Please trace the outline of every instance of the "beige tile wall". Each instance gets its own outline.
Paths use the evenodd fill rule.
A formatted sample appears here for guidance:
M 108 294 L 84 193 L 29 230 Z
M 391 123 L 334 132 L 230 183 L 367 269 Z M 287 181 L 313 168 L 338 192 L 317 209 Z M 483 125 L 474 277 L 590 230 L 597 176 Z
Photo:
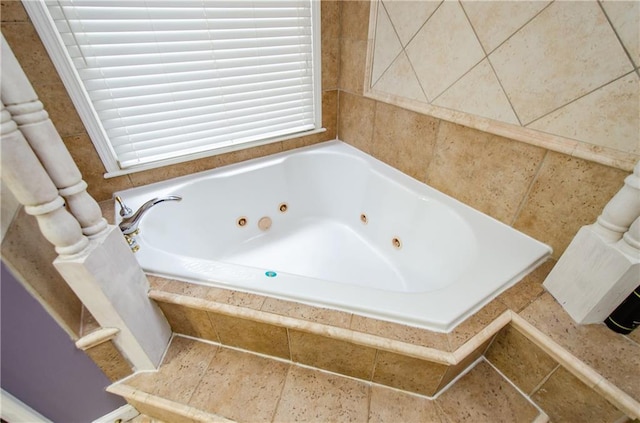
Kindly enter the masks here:
M 640 90 L 639 65 L 640 2 L 578 1 L 412 1 L 372 0 L 371 53 L 367 65 L 370 69 L 365 90 L 374 98 L 388 98 L 395 104 L 411 104 L 412 108 L 476 127 L 518 134 L 519 139 L 538 145 L 553 141 L 558 151 L 589 157 L 607 165 L 618 160 L 622 168 L 630 168 L 640 157 Z M 353 87 L 355 76 L 349 75 L 349 87 Z
M 1 1 L 2 32 L 14 50 L 89 184 L 90 192 L 99 200 L 108 199 L 114 191 L 332 138 L 336 136 L 453 196 L 553 246 L 557 258 L 581 225 L 593 222 L 606 202 L 620 187 L 627 172 L 557 153 L 447 122 L 382 102 L 363 97 L 363 91 L 370 2 L 325 0 L 322 4 L 323 115 L 328 131 L 324 134 L 228 154 L 108 180 L 102 178 L 104 170 L 81 122 L 78 117 L 21 4 L 16 1 Z M 47 244 L 31 245 L 26 236 L 23 243 L 14 243 L 10 252 L 3 243 L 3 257 L 16 256 L 14 268 L 21 266 L 27 280 L 53 278 L 58 275 L 49 264 L 51 259 L 39 250 Z M 79 331 L 80 303 L 72 292 L 61 285 L 60 289 L 44 290 L 43 300 L 59 308 L 67 327 Z M 637 46 L 633 47 L 633 24 L 630 31 L 625 6 L 604 2 L 603 6 L 612 21 L 619 20 L 619 37 L 631 40 L 629 50 L 637 55 Z M 488 25 L 486 43 L 490 46 L 505 35 L 489 33 L 502 28 Z M 401 10 L 394 12 L 399 16 L 423 16 L 431 12 L 426 9 L 407 14 Z M 34 265 L 27 257 L 38 257 L 43 263 Z M 36 227 L 31 221 L 28 231 Z M 209 337 L 199 333 L 193 336 Z M 189 333 L 188 328 L 179 332 Z
M 364 96 L 367 38 L 363 23 L 369 18 L 369 1 L 344 1 L 342 11 L 342 37 L 338 132 L 339 138 L 369 153 L 420 180 L 554 247 L 554 257 L 559 257 L 580 227 L 594 222 L 606 203 L 622 185 L 628 172 L 593 162 L 438 119 Z M 418 8 L 416 2 L 385 2 L 388 13 L 407 23 L 407 28 L 421 28 L 419 20 L 432 13 L 439 2 L 423 1 Z M 528 14 L 535 13 L 542 4 L 508 2 L 523 8 L 511 24 L 517 29 Z M 491 47 L 506 36 L 497 32 L 510 30 L 491 24 L 486 25 L 486 42 Z M 459 14 L 463 12 L 459 4 L 454 4 L 439 13 Z M 408 12 L 405 3 L 415 6 Z M 489 13 L 496 20 L 502 15 Z M 478 17 L 487 11 L 477 10 Z M 480 2 L 494 5 L 501 2 Z M 402 30 L 396 33 L 402 38 Z
M 594 421 L 613 422 L 624 418 L 624 414 L 605 399 L 559 364 L 525 336 L 512 326 L 507 326 L 497 335 L 496 339 L 486 353 L 486 358 L 524 393 L 543 410 L 547 413 L 552 421 Z

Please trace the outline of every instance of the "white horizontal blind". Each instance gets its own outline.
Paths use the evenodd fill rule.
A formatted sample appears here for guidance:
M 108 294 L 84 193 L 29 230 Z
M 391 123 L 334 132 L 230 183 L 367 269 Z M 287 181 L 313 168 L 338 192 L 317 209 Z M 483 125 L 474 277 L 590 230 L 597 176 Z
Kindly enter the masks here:
M 319 102 L 314 90 L 314 54 L 311 0 L 169 0 L 47 0 L 46 4 L 99 119 L 120 167 L 124 168 L 184 155 L 311 130 L 319 126 L 316 113 Z

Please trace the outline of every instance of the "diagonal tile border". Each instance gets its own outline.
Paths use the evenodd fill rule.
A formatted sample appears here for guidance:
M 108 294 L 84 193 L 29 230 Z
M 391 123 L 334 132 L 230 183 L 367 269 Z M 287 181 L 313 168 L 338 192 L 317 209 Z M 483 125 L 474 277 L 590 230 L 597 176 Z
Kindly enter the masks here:
M 374 55 L 371 80 L 374 85 L 380 77 L 387 69 L 402 50 L 401 44 L 384 7 L 379 7 L 378 11 L 375 38 Z
M 632 66 L 600 8 L 595 2 L 556 2 L 551 5 L 488 57 L 522 124 L 526 124 L 631 71 Z
M 531 123 L 527 127 L 543 131 L 589 142 L 595 145 L 607 146 L 621 150 L 640 154 L 640 144 L 637 137 L 640 132 L 640 78 L 633 72 Z M 588 127 L 583 122 L 592 122 Z
M 403 51 L 376 83 L 373 88 L 379 91 L 418 101 L 427 102 L 426 98 L 406 54 Z
M 383 0 L 384 7 L 387 11 L 404 47 L 411 39 L 430 17 L 442 2 L 441 0 L 415 0 L 411 1 L 405 0 Z
M 463 0 L 461 3 L 481 43 L 487 53 L 491 52 L 523 26 L 531 19 L 548 5 L 551 1 L 475 1 Z
M 634 62 L 635 67 L 640 67 L 640 2 L 636 1 L 623 1 L 601 0 L 600 2 L 614 29 Z
M 472 68 L 484 58 L 484 53 L 459 3 L 455 2 L 445 2 L 437 10 L 409 44 L 405 50 L 414 68 L 427 97 L 433 99 L 444 91 L 459 78 Z
M 518 125 L 519 122 L 487 59 L 485 59 L 449 88 L 432 103 L 435 105 L 461 111 L 484 117 Z

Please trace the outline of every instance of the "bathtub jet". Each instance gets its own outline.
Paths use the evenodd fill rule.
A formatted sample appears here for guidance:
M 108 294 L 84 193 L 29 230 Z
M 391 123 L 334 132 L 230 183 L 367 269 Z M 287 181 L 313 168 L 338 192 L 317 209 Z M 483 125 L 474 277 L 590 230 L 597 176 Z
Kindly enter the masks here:
M 180 207 L 158 208 L 139 225 L 145 229 L 136 238 L 141 247 L 136 257 L 146 272 L 166 277 L 281 298 L 443 332 L 449 331 L 547 259 L 552 251 L 548 246 L 418 181 L 340 141 L 336 140 L 116 193 L 129 204 L 138 207 L 151 197 L 161 198 L 179 194 L 185 197 Z

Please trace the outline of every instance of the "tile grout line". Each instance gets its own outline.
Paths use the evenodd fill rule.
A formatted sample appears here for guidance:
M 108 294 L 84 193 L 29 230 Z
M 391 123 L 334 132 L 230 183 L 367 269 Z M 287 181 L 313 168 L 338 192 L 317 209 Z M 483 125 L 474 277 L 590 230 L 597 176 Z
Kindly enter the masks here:
M 427 396 L 426 397 L 435 401 L 442 395 L 446 392 L 457 383 L 457 381 L 463 377 L 477 366 L 485 357 L 481 356 L 474 361 L 468 365 L 466 369 L 460 373 L 431 397 Z
M 283 396 L 286 385 L 291 373 L 292 365 L 290 364 L 287 368 L 286 376 L 285 377 L 277 400 L 271 416 L 270 422 L 274 422 L 281 401 Z
M 495 48 L 489 52 L 487 50 L 481 41 L 476 29 L 468 15 L 468 14 L 462 2 L 458 0 L 461 8 L 484 54 L 484 58 L 477 63 L 449 86 L 433 100 L 434 101 L 429 103 L 432 104 L 441 96 L 457 83 L 476 67 L 486 59 L 490 66 L 494 75 L 518 122 L 521 127 L 524 127 L 520 118 L 516 110 L 495 69 L 489 57 L 491 53 L 492 53 L 505 43 L 526 26 L 541 13 L 553 3 L 552 1 L 535 14 L 522 25 L 519 27 Z
M 204 379 L 204 377 L 208 371 L 213 361 L 219 353 L 220 347 L 218 346 L 213 353 L 208 361 L 207 365 L 198 381 L 195 385 L 194 388 L 185 405 L 186 405 L 193 409 L 200 410 L 195 407 L 190 405 L 191 401 L 192 401 L 193 397 L 202 383 Z
M 387 72 L 391 68 L 393 64 L 397 59 L 405 50 L 401 40 L 385 6 L 382 1 L 376 2 L 377 6 L 376 13 L 376 21 L 375 21 L 373 49 L 375 53 L 375 45 L 377 40 L 378 28 L 378 19 L 380 15 L 380 5 L 389 20 L 389 21 L 399 44 L 400 44 L 401 48 L 397 55 L 392 59 L 390 63 L 380 74 L 380 75 L 376 81 L 371 80 L 368 89 L 372 88 Z M 371 64 L 371 74 L 373 74 L 373 60 L 375 55 L 373 54 Z
M 483 356 L 481 358 L 492 368 L 497 372 L 500 377 L 510 385 L 528 402 L 533 405 L 536 410 L 538 410 L 539 416 L 533 421 L 537 421 L 537 418 L 541 415 L 547 416 L 546 412 L 531 399 L 529 395 L 522 390 L 501 371 L 497 367 Z M 554 373 L 555 370 L 549 373 L 551 374 Z M 558 368 L 560 365 L 558 363 Z
M 530 396 L 534 395 L 551 377 L 558 369 L 562 367 L 561 364 L 556 362 L 556 366 L 532 389 L 530 394 L 528 395 Z
M 637 66 L 631 54 L 624 43 L 612 21 L 602 3 L 602 1 L 597 1 L 599 7 L 605 17 L 617 39 L 620 45 L 625 53 L 631 64 L 636 73 L 640 73 L 636 67 Z
M 600 396 L 610 402 L 612 405 L 628 415 L 637 418 L 640 414 L 640 403 L 629 394 L 607 379 L 595 369 L 576 356 L 556 341 L 529 322 L 523 317 L 516 313 L 512 313 L 512 317 L 511 324 L 527 338 L 541 349 L 557 362 L 566 370 L 591 389 Z
M 548 153 L 549 155 L 549 150 L 546 148 L 544 153 L 528 187 L 517 207 L 510 223 L 509 224 L 510 227 L 514 227 L 515 223 L 522 212 L 526 203 L 527 203 L 532 191 L 535 184 L 542 170 L 543 165 L 547 159 Z M 538 148 L 543 148 L 542 146 Z
M 521 126 L 525 128 L 533 129 L 528 126 L 576 102 L 606 87 L 636 72 L 636 70 L 632 68 L 630 71 L 626 72 L 603 84 L 581 95 L 539 116 L 523 125 Z M 585 141 L 580 141 L 580 142 L 590 144 Z

